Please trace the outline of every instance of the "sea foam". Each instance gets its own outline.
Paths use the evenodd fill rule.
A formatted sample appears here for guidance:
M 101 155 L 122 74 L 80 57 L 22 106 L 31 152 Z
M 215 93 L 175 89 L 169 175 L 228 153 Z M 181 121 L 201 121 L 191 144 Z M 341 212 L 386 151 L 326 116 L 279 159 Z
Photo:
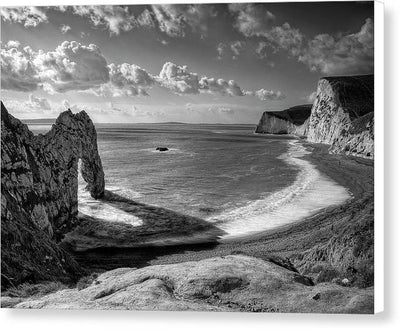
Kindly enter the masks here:
M 295 182 L 290 186 L 268 195 L 264 198 L 250 202 L 246 205 L 223 213 L 217 216 L 212 217 L 206 220 L 214 223 L 218 227 L 224 230 L 227 234 L 221 238 L 223 240 L 248 235 L 267 230 L 298 221 L 314 214 L 329 206 L 338 205 L 344 202 L 351 197 L 349 191 L 318 171 L 315 165 L 301 157 L 309 153 L 303 145 L 297 141 L 288 141 L 289 145 L 288 151 L 279 157 L 288 164 L 295 166 L 299 169 Z

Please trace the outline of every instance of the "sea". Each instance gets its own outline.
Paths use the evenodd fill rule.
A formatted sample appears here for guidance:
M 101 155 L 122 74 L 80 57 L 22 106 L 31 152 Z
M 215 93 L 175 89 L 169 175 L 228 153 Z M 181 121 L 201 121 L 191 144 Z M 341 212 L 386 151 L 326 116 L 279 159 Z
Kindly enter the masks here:
M 105 173 L 106 189 L 114 193 L 139 202 L 203 219 L 212 223 L 226 233 L 220 240 L 239 238 L 272 229 L 298 221 L 317 213 L 330 206 L 341 204 L 351 197 L 350 192 L 319 171 L 316 166 L 303 156 L 311 152 L 302 142 L 290 136 L 255 134 L 253 125 L 198 124 L 166 123 L 162 124 L 96 124 L 99 152 Z M 141 226 L 141 219 L 109 204 L 94 200 L 84 188 L 86 184 L 79 178 L 79 212 L 108 221 L 120 221 L 136 226 Z M 43 133 L 51 128 L 41 125 L 28 125 L 34 133 Z M 166 147 L 169 151 L 157 151 L 156 147 Z

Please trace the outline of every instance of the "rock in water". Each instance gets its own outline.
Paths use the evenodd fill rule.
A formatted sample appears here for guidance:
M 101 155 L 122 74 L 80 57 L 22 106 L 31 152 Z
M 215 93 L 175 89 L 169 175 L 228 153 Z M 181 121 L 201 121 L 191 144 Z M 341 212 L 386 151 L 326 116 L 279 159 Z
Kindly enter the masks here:
M 373 158 L 374 154 L 374 75 L 365 75 L 363 76 L 329 77 L 321 78 L 318 84 L 317 95 L 313 105 L 309 122 L 308 139 L 311 142 L 330 144 L 332 153 L 341 153 L 368 158 Z
M 1 201 L 2 245 L 2 286 L 13 285 L 29 280 L 33 281 L 42 280 L 70 278 L 79 274 L 79 266 L 55 243 L 72 227 L 78 212 L 78 160 L 82 161 L 81 173 L 93 198 L 100 198 L 104 192 L 104 175 L 97 147 L 97 136 L 95 128 L 89 116 L 84 112 L 74 114 L 69 110 L 60 114 L 52 128 L 47 134 L 35 136 L 25 125 L 11 115 L 1 102 L 1 160 L 2 168 L 1 179 L 2 197 Z
M 162 152 L 170 150 L 166 147 L 157 147 L 156 150 Z

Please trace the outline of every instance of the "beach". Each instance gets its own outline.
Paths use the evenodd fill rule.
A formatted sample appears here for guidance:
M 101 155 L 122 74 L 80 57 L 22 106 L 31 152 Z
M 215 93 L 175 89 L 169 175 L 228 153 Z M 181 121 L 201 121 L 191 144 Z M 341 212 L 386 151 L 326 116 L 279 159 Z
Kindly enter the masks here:
M 356 276 L 361 276 L 364 286 L 371 286 L 370 275 L 367 280 L 358 268 L 363 267 L 370 267 L 373 262 L 373 213 L 374 207 L 373 198 L 374 190 L 373 161 L 365 159 L 340 155 L 329 154 L 327 145 L 312 144 L 299 140 L 302 145 L 311 152 L 301 157 L 313 164 L 321 173 L 345 188 L 351 193 L 352 198 L 348 199 L 342 204 L 328 207 L 309 217 L 268 230 L 245 236 L 221 240 L 204 237 L 186 244 L 178 244 L 179 240 L 171 244 L 155 244 L 133 248 L 101 248 L 73 253 L 79 262 L 93 271 L 109 270 L 118 267 L 142 267 L 150 265 L 178 263 L 203 259 L 213 257 L 240 253 L 261 258 L 268 258 L 272 256 L 287 259 L 301 272 L 312 274 L 314 266 L 322 263 L 324 267 L 333 268 L 338 275 L 349 276 L 349 267 L 353 268 Z M 358 244 L 364 244 L 362 254 L 358 255 L 353 252 Z M 365 272 L 374 271 L 368 268 Z

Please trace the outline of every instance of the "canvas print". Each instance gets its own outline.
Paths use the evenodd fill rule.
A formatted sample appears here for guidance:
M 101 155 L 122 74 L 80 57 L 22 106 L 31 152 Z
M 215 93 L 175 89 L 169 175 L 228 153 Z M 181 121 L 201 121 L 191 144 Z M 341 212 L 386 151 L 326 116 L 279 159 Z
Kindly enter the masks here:
M 2 308 L 36 309 L 77 309 L 289 313 L 374 313 L 374 7 L 372 1 L 337 2 L 209 3 L 126 5 L 32 6 L 1 7 L 1 304 Z

